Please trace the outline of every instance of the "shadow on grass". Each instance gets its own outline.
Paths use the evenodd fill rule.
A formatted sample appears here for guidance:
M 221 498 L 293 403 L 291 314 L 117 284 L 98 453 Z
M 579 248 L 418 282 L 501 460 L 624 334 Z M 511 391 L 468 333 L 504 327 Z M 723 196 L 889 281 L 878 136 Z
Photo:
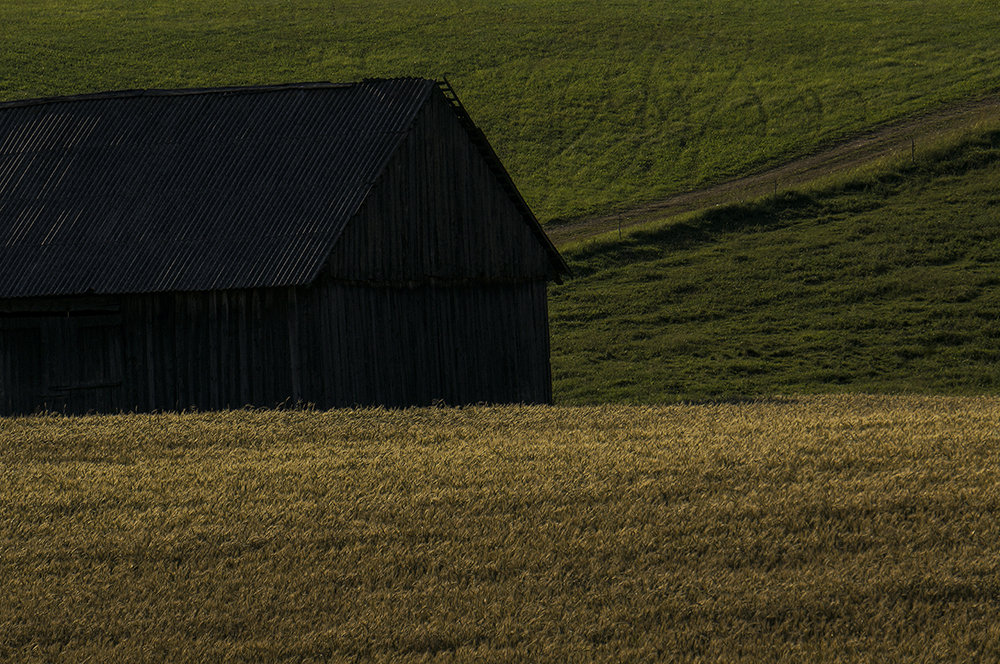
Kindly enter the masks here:
M 788 221 L 820 211 L 820 203 L 813 194 L 789 190 L 776 196 L 755 201 L 730 204 L 709 209 L 689 220 L 649 230 L 636 231 L 623 241 L 587 244 L 573 250 L 569 257 L 575 274 L 583 276 L 611 266 L 656 259 L 667 253 L 714 241 L 722 235 L 737 232 L 759 231 L 779 227 Z

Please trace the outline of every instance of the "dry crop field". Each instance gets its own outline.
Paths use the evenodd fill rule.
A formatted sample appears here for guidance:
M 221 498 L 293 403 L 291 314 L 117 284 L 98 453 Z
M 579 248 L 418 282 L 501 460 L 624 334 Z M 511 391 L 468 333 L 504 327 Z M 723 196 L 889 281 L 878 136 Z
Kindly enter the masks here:
M 1000 398 L 823 396 L 741 403 L 650 407 L 488 407 L 391 411 L 243 411 L 218 414 L 138 415 L 73 418 L 46 416 L 0 420 L 0 661 L 651 661 L 997 661 L 1000 649 Z

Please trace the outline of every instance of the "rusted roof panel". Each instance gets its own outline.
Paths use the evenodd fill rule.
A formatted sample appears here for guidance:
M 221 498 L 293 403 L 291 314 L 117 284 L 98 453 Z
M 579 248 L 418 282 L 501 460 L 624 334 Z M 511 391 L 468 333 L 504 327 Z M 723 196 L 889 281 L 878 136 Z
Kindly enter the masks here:
M 0 297 L 207 290 L 302 285 L 314 280 L 346 221 L 353 215 L 436 84 L 422 79 L 391 79 L 343 85 L 326 83 L 201 90 L 115 92 L 0 104 Z

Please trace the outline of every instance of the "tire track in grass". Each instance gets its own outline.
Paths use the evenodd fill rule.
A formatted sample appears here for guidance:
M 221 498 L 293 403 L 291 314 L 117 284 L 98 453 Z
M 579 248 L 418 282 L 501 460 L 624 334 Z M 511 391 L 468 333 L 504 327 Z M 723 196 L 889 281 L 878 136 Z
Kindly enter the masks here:
M 684 170 L 696 171 L 703 161 L 702 152 L 705 147 L 704 139 L 708 132 L 713 126 L 717 115 L 725 100 L 729 98 L 731 92 L 743 71 L 745 65 L 738 63 L 726 77 L 724 85 L 713 94 L 714 98 L 710 105 L 706 114 L 696 130 L 692 135 L 693 137 L 688 143 L 694 145 L 694 150 L 688 150 L 679 158 L 679 166 Z

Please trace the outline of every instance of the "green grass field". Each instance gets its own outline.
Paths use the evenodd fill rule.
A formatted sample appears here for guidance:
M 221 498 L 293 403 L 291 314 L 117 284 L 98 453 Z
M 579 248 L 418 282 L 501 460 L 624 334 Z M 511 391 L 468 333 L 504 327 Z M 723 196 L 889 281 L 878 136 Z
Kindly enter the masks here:
M 9 99 L 133 87 L 184 87 L 317 80 L 352 80 L 368 76 L 412 75 L 437 77 L 447 73 L 542 220 L 623 206 L 746 172 L 883 122 L 1000 89 L 1000 14 L 991 3 L 974 0 L 928 0 L 904 5 L 873 0 L 757 0 L 735 4 L 724 0 L 599 1 L 525 0 L 513 3 L 471 0 L 428 3 L 411 0 L 342 1 L 159 0 L 141 3 L 103 0 L 0 2 L 0 98 Z
M 716 209 L 636 233 L 626 239 L 584 244 L 566 252 L 578 277 L 551 290 L 553 372 L 557 401 L 564 403 L 649 403 L 756 396 L 785 393 L 865 391 L 900 393 L 996 394 L 1000 388 L 1000 209 L 1000 131 L 985 131 L 910 163 L 892 166 L 836 184 Z
M 740 405 L 566 408 L 533 407 L 309 412 L 258 412 L 0 419 L 0 661 L 505 662 L 626 661 L 745 662 L 995 661 L 1000 655 L 1000 490 L 1000 399 L 854 397 L 784 398 Z

